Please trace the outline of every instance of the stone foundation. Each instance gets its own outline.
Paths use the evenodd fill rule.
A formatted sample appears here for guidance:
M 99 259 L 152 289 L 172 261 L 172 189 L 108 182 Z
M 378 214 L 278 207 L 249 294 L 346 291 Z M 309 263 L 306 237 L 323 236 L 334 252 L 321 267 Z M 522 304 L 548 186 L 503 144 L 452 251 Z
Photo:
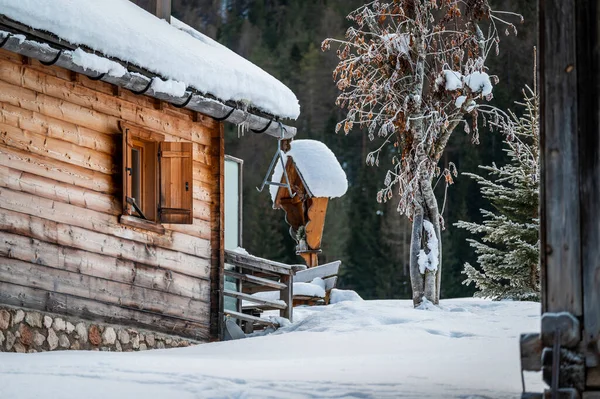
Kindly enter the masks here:
M 125 352 L 181 347 L 186 347 L 200 342 L 178 337 L 132 328 L 90 322 L 54 314 L 4 306 L 0 306 L 0 352 L 34 353 L 43 351 L 66 350 L 85 350 Z

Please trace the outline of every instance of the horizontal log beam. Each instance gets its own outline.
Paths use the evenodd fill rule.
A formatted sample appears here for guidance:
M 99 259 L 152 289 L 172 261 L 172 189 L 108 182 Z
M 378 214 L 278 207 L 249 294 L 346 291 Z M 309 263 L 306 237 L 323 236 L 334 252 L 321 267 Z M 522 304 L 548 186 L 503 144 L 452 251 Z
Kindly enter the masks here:
M 207 302 L 210 297 L 210 288 L 208 278 L 192 277 L 158 267 L 145 265 L 130 260 L 120 259 L 87 251 L 66 247 L 19 235 L 3 232 L 0 242 L 0 257 L 4 257 L 41 265 L 87 276 L 94 277 L 156 291 L 163 292 Z
M 122 208 L 121 201 L 114 196 L 87 189 L 16 169 L 3 165 L 0 161 L 0 187 L 6 187 L 14 190 L 36 195 L 45 198 L 115 216 L 122 215 Z M 167 229 L 206 240 L 210 240 L 210 222 L 196 217 L 191 225 L 180 225 L 162 224 Z M 195 210 L 204 215 L 210 211 L 210 204 L 205 200 L 194 201 Z M 194 190 L 194 199 L 198 199 L 196 194 L 201 192 Z M 194 181 L 194 185 L 199 183 Z
M 59 66 L 84 75 L 96 78 L 98 74 L 90 70 L 85 69 L 74 62 L 71 50 L 60 52 L 47 44 L 29 40 L 21 40 L 5 32 L 0 32 L 1 41 L 8 38 L 4 46 L 7 50 L 43 61 L 49 61 L 57 59 L 55 65 Z M 177 97 L 164 93 L 156 92 L 151 89 L 144 94 L 152 97 L 178 105 L 189 101 L 185 108 L 190 109 L 215 118 L 221 118 L 229 114 L 232 109 L 232 105 L 226 105 L 217 100 L 206 97 L 195 91 L 188 89 L 183 97 Z M 278 138 L 282 137 L 287 139 L 295 136 L 296 128 L 277 123 L 270 123 L 271 120 L 251 112 L 235 108 L 226 121 L 236 124 L 247 123 L 250 129 L 261 130 L 268 126 L 265 133 Z M 101 80 L 130 90 L 138 92 L 149 86 L 152 78 L 138 73 L 127 72 L 122 77 L 115 77 L 108 74 L 104 75 Z M 21 29 L 30 30 L 26 27 L 22 26 Z
M 64 224 L 34 216 L 8 210 L 3 210 L 0 214 L 0 232 L 6 232 L 32 238 L 51 243 L 95 253 L 132 261 L 141 264 L 159 267 L 186 275 L 205 279 L 210 277 L 210 260 L 203 259 L 182 253 L 165 249 L 151 245 L 140 243 Z
M 11 126 L 0 122 L 0 143 L 8 147 L 14 148 L 61 162 L 71 164 L 105 174 L 115 174 L 120 172 L 120 166 L 115 163 L 116 157 L 105 153 L 101 153 L 90 149 L 84 149 L 75 144 Z
M 205 341 L 209 339 L 209 327 L 207 323 L 160 315 L 140 310 L 130 309 L 58 293 L 41 289 L 21 286 L 0 281 L 0 303 L 37 310 L 51 312 L 98 322 L 143 328 L 168 334 L 176 334 L 182 336 Z
M 209 321 L 209 302 L 195 300 L 158 291 L 146 289 L 68 271 L 10 258 L 0 257 L 0 281 L 15 284 L 26 287 L 38 288 L 53 292 L 59 293 L 123 307 L 183 318 L 196 321 Z
M 102 193 L 113 194 L 117 192 L 117 188 L 112 176 L 74 165 L 55 160 L 42 156 L 33 154 L 27 151 L 10 148 L 0 143 L 0 166 L 11 167 L 26 172 L 48 178 L 54 179 L 67 184 L 84 188 Z
M 68 225 L 82 228 L 116 237 L 135 241 L 144 245 L 155 245 L 159 247 L 206 259 L 210 258 L 210 241 L 176 232 L 170 232 L 164 235 L 128 228 L 118 222 L 118 217 L 68 204 L 39 197 L 29 194 L 5 188 L 0 188 L 0 208 L 10 210 L 44 218 Z
M 224 295 L 242 300 L 244 300 L 258 304 L 271 309 L 278 309 L 283 310 L 287 308 L 287 304 L 283 303 L 265 299 L 235 291 L 230 290 L 226 289 L 223 291 Z
M 79 146 L 88 149 L 111 155 L 114 155 L 117 151 L 118 147 L 121 143 L 112 135 L 106 134 L 55 118 L 48 116 L 3 102 L 0 102 L 0 121 L 8 125 L 32 132 L 45 135 L 52 138 L 62 140 Z M 194 147 L 198 152 L 198 158 L 202 155 L 200 148 Z

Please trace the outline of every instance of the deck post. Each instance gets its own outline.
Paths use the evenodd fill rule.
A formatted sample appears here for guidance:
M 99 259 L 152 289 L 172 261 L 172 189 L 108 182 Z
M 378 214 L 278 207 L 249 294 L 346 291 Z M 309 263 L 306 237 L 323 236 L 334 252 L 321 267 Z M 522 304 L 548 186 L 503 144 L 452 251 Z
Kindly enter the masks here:
M 286 284 L 286 288 L 280 291 L 280 299 L 284 301 L 287 305 L 286 309 L 280 310 L 280 316 L 286 318 L 291 322 L 293 322 L 293 273 L 291 270 L 289 275 L 282 275 L 281 280 L 282 283 Z

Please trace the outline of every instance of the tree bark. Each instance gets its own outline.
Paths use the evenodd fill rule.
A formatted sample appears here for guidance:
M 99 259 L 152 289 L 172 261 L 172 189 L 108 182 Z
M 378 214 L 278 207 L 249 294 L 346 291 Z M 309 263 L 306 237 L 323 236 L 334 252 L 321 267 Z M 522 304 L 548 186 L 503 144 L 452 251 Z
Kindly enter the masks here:
M 441 238 L 441 228 L 440 224 L 439 211 L 432 187 L 432 180 L 426 171 L 423 171 L 419 184 L 420 186 L 420 193 L 416 197 L 416 204 L 413 219 L 413 226 L 411 240 L 410 263 L 410 269 L 411 283 L 413 295 L 413 303 L 415 307 L 419 306 L 425 298 L 434 304 L 439 304 L 441 284 L 442 251 Z M 437 271 L 425 270 L 425 274 L 420 273 L 418 261 L 418 257 L 421 250 L 429 254 L 429 248 L 427 247 L 428 239 L 423 226 L 424 220 L 429 221 L 434 227 L 435 234 L 438 242 L 438 262 Z
M 418 262 L 418 255 L 421 249 L 422 234 L 423 228 L 423 209 L 419 206 L 415 211 L 413 217 L 413 222 L 411 238 L 410 263 L 410 274 L 413 303 L 416 308 L 422 301 L 423 296 L 425 295 L 424 286 L 424 280 L 423 276 L 420 272 Z

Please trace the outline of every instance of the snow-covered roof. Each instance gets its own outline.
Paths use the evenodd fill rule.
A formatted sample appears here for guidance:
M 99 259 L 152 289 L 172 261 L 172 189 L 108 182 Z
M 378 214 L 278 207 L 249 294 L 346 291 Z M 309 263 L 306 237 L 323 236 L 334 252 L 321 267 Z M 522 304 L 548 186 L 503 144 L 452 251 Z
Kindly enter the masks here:
M 175 19 L 172 25 L 143 10 L 127 0 L 0 0 L 0 14 L 35 29 L 47 31 L 74 45 L 85 46 L 99 53 L 137 66 L 168 79 L 178 81 L 201 92 L 210 94 L 222 101 L 234 101 L 244 103 L 279 117 L 296 119 L 300 112 L 298 100 L 291 90 L 268 73 L 237 54 Z
M 291 142 L 291 149 L 284 155 L 283 163 L 286 164 L 288 156 L 292 158 L 297 170 L 311 195 L 315 197 L 325 197 L 334 198 L 343 196 L 346 193 L 348 186 L 346 175 L 334 154 L 324 143 L 314 140 L 296 140 Z M 280 162 L 277 162 L 271 181 L 280 182 L 283 172 L 283 168 Z M 270 191 L 273 202 L 275 200 L 279 187 L 271 185 Z

